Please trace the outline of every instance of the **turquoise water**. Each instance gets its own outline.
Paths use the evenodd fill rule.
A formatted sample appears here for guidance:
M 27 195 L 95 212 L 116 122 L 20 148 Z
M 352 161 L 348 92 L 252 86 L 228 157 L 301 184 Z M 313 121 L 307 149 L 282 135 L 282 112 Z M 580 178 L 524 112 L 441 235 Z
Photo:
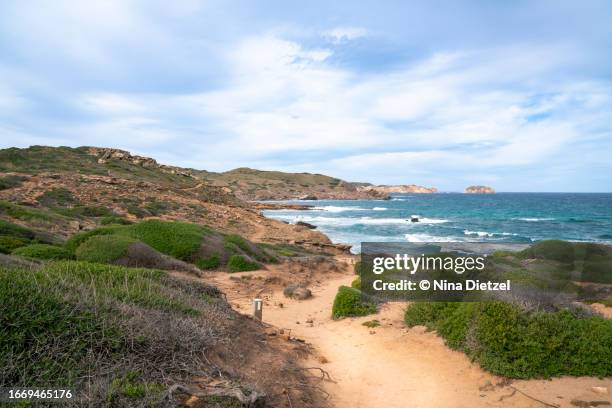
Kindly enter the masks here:
M 612 242 L 612 194 L 544 193 L 501 193 L 489 195 L 449 194 L 411 194 L 393 195 L 392 200 L 322 200 L 310 202 L 300 201 L 282 201 L 286 203 L 296 203 L 314 205 L 314 210 L 305 211 L 289 210 L 268 210 L 263 213 L 269 217 L 293 223 L 301 220 L 315 225 L 335 242 L 354 245 L 354 250 L 359 250 L 359 243 L 367 241 L 405 242 L 468 241 L 528 243 L 544 239 L 558 239 L 582 241 Z M 414 214 L 419 216 L 421 221 L 415 224 L 407 220 Z

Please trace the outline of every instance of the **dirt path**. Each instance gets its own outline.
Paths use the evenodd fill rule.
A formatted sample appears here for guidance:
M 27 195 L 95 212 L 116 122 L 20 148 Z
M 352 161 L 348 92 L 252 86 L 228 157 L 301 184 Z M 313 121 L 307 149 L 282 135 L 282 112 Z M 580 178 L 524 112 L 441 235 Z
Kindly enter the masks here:
M 346 274 L 333 274 L 311 287 L 314 297 L 305 301 L 297 301 L 285 298 L 279 290 L 265 296 L 264 321 L 277 327 L 291 330 L 291 335 L 311 343 L 319 355 L 319 361 L 309 362 L 313 366 L 319 366 L 329 372 L 335 383 L 329 382 L 324 385 L 334 407 L 390 408 L 399 407 L 538 407 L 554 406 L 563 407 L 590 406 L 593 401 L 610 401 L 610 395 L 601 395 L 591 389 L 595 386 L 605 387 L 612 393 L 612 379 L 564 378 L 551 380 L 517 381 L 507 384 L 471 363 L 464 354 L 448 349 L 441 338 L 421 327 L 407 329 L 402 321 L 405 305 L 398 303 L 386 304 L 378 314 L 361 318 L 351 318 L 335 321 L 330 318 L 332 305 L 338 286 L 350 284 L 354 276 Z M 213 275 L 213 280 L 226 291 L 229 300 L 242 312 L 250 311 L 250 297 L 235 289 L 234 282 L 224 273 Z M 370 329 L 362 325 L 364 321 L 378 319 L 382 326 Z M 275 270 L 254 273 L 264 278 Z M 241 274 L 232 274 L 236 279 Z

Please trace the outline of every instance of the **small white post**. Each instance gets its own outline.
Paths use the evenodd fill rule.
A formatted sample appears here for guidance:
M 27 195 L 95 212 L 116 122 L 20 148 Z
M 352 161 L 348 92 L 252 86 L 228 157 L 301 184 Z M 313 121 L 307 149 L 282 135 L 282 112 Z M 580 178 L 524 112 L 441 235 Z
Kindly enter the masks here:
M 256 297 L 253 302 L 253 317 L 261 322 L 262 318 L 263 303 L 262 299 L 257 299 Z

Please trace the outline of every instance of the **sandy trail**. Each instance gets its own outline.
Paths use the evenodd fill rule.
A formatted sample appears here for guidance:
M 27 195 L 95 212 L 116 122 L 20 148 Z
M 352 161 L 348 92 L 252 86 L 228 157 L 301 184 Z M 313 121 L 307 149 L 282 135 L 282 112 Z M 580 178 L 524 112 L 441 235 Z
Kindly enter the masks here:
M 355 276 L 351 274 L 332 274 L 312 286 L 313 299 L 298 301 L 285 298 L 280 290 L 264 296 L 263 320 L 279 328 L 290 329 L 292 336 L 303 339 L 313 345 L 320 358 L 324 357 L 328 362 L 312 361 L 310 365 L 321 367 L 328 371 L 335 383 L 327 382 L 324 387 L 330 395 L 330 403 L 336 407 L 391 408 L 400 407 L 542 407 L 551 406 L 564 407 L 589 406 L 592 401 L 610 401 L 610 395 L 601 395 L 591 390 L 593 386 L 605 387 L 612 393 L 612 379 L 566 378 L 547 380 L 515 381 L 506 385 L 500 379 L 485 372 L 461 353 L 448 349 L 441 338 L 421 327 L 407 329 L 403 323 L 404 304 L 394 303 L 384 305 L 378 314 L 360 318 L 349 318 L 338 321 L 331 320 L 331 307 L 338 287 L 343 284 L 348 285 Z M 240 312 L 247 313 L 251 310 L 251 298 L 236 289 L 228 274 L 220 273 L 211 277 L 227 293 L 228 299 Z M 378 318 L 382 326 L 370 330 L 362 322 Z M 265 277 L 283 266 L 273 266 L 271 271 L 249 273 Z M 232 274 L 236 278 L 242 274 Z

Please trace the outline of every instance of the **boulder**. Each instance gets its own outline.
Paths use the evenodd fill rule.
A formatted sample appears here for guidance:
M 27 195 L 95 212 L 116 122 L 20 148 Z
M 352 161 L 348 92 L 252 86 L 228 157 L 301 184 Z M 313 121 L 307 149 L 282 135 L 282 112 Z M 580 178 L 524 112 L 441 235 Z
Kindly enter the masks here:
M 311 290 L 301 285 L 295 284 L 291 284 L 285 288 L 283 292 L 284 296 L 298 300 L 304 300 L 313 296 Z
M 316 229 L 317 227 L 317 226 L 306 222 L 300 221 L 299 221 L 295 223 L 297 224 L 295 225 L 302 226 L 303 226 L 310 229 Z

